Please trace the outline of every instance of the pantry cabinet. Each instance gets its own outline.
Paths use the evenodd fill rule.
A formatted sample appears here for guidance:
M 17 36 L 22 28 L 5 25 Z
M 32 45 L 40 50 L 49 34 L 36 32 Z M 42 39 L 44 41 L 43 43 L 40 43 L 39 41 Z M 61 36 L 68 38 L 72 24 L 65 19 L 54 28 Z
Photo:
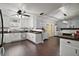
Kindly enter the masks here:
M 79 41 L 70 40 L 66 39 L 60 38 L 60 56 L 79 56 Z

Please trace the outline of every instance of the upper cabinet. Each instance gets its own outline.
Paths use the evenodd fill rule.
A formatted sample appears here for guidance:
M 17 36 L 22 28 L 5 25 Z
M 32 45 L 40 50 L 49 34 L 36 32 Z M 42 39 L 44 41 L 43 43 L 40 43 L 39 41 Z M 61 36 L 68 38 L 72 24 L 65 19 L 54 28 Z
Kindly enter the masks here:
M 44 20 L 39 17 L 34 15 L 30 15 L 32 16 L 28 18 L 24 18 L 20 19 L 21 21 L 21 27 L 34 28 L 42 28 L 42 25 L 43 21 L 41 20 Z
M 39 18 L 41 17 L 36 17 L 35 21 L 34 19 L 34 24 L 35 28 L 42 28 L 43 26 L 43 19 Z

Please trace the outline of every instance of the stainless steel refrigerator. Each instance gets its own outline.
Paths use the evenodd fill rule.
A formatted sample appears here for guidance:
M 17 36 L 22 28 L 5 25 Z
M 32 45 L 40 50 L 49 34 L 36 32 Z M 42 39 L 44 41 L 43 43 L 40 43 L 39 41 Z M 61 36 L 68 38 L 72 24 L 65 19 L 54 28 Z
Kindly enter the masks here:
M 3 19 L 1 9 L 0 10 L 0 55 L 3 55 L 3 49 L 4 51 L 3 42 L 3 35 L 4 37 L 3 28 Z

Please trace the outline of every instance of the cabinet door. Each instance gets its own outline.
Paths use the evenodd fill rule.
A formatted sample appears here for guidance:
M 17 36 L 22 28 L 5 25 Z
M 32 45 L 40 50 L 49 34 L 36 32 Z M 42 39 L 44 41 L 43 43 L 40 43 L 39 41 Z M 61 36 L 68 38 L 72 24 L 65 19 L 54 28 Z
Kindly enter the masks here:
M 27 38 L 26 36 L 28 35 L 25 33 L 21 33 L 21 39 L 23 40 Z
M 1 46 L 1 42 L 2 34 L 0 34 L 0 44 Z
M 8 34 L 4 34 L 4 38 L 3 42 L 6 43 L 8 42 L 6 41 L 8 37 Z
M 48 33 L 44 32 L 43 35 L 43 40 L 48 39 Z
M 36 35 L 32 33 L 27 33 L 27 39 L 28 39 L 33 42 L 36 43 Z
M 39 44 L 39 43 L 43 43 L 43 35 L 39 34 L 36 34 L 36 43 Z
M 60 55 L 63 56 L 76 56 L 77 54 L 77 49 L 74 48 L 71 43 L 69 44 L 66 42 L 72 42 L 70 41 L 69 40 L 60 38 Z
M 77 49 L 77 56 L 79 56 L 79 49 Z
M 7 43 L 15 41 L 21 40 L 21 36 L 20 33 L 8 33 L 10 34 L 5 34 L 4 37 L 4 43 Z
M 61 46 L 60 47 L 60 55 L 63 56 L 76 56 L 77 54 L 77 50 L 72 47 L 64 45 L 63 45 Z
M 21 33 L 11 33 L 9 34 L 10 38 L 10 42 L 17 41 L 21 40 Z

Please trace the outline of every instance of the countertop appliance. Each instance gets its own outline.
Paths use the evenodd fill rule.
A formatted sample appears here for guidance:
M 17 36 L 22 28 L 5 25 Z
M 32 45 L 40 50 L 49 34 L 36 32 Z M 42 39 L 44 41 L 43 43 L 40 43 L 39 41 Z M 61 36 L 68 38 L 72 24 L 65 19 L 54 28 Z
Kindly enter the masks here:
M 74 37 L 78 39 L 79 39 L 79 30 L 78 30 L 74 33 Z

